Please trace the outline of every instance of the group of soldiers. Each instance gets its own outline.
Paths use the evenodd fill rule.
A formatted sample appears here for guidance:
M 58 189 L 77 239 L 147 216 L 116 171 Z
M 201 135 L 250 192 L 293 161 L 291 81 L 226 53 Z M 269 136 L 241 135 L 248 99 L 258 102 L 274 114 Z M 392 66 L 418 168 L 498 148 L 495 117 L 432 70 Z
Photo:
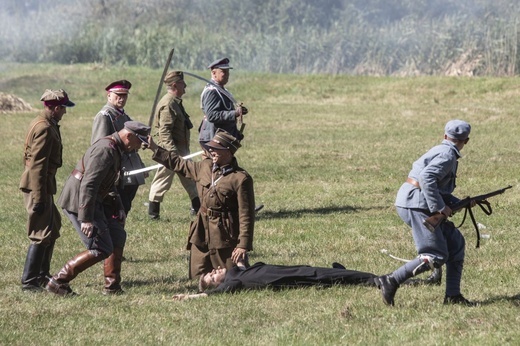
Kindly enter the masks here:
M 126 80 L 115 81 L 106 87 L 107 103 L 95 117 L 92 130 L 91 145 L 77 163 L 67 180 L 57 202 L 58 206 L 71 222 L 86 248 L 71 259 L 55 274 L 51 276 L 50 269 L 53 249 L 61 227 L 61 215 L 53 200 L 56 192 L 56 170 L 62 166 L 62 144 L 59 123 L 68 108 L 75 106 L 64 90 L 46 90 L 41 99 L 44 109 L 29 126 L 24 147 L 25 167 L 20 185 L 28 215 L 27 230 L 30 243 L 22 276 L 22 289 L 26 291 L 46 291 L 62 295 L 74 294 L 69 284 L 77 275 L 98 262 L 104 261 L 104 294 L 123 294 L 121 283 L 121 267 L 126 239 L 125 223 L 138 187 L 144 183 L 145 175 L 125 175 L 124 171 L 142 168 L 143 164 L 137 150 L 149 148 L 153 151 L 153 159 L 165 166 L 154 179 L 150 195 L 153 202 L 167 190 L 175 173 L 180 177 L 191 199 L 191 212 L 197 216 L 190 226 L 190 238 L 188 246 L 190 253 L 190 277 L 197 277 L 215 268 L 247 263 L 247 252 L 252 249 L 255 209 L 253 181 L 250 175 L 239 166 L 234 155 L 241 141 L 223 128 L 233 131 L 237 118 L 247 113 L 244 106 L 232 103 L 224 87 L 229 77 L 229 58 L 217 60 L 208 66 L 214 76 L 219 75 L 221 79 L 213 78 L 206 87 L 201 98 L 204 117 L 201 126 L 205 137 L 201 141 L 205 154 L 199 163 L 181 158 L 189 151 L 189 131 L 193 126 L 181 102 L 186 86 L 182 71 L 172 71 L 163 78 L 168 90 L 157 108 L 155 125 L 157 145 L 150 134 L 151 128 L 130 118 L 124 110 L 132 84 Z M 148 211 L 155 211 L 153 203 Z M 206 124 L 211 117 L 211 128 Z
M 27 230 L 30 243 L 22 276 L 22 289 L 26 291 L 46 291 L 63 296 L 75 294 L 69 284 L 79 274 L 96 263 L 104 261 L 104 294 L 122 294 L 121 267 L 126 239 L 125 223 L 138 187 L 144 183 L 146 173 L 127 175 L 123 172 L 144 166 L 137 149 L 152 150 L 152 159 L 162 165 L 155 174 L 150 190 L 148 213 L 151 219 L 160 219 L 160 204 L 171 185 L 174 175 L 178 176 L 191 201 L 191 212 L 196 218 L 190 223 L 188 247 L 190 253 L 189 278 L 199 278 L 199 293 L 191 295 L 177 295 L 176 299 L 197 298 L 211 293 L 230 292 L 245 288 L 348 284 L 366 284 L 378 287 L 385 304 L 393 305 L 397 289 L 416 275 L 446 265 L 446 289 L 444 303 L 472 305 L 460 292 L 465 242 L 461 233 L 451 222 L 445 221 L 432 232 L 422 223 L 425 218 L 440 213 L 447 217 L 453 213 L 449 206 L 457 200 L 453 194 L 460 152 L 469 140 L 470 126 L 466 121 L 452 120 L 445 125 L 443 141 L 414 162 L 411 171 L 397 194 L 396 207 L 399 215 L 411 228 L 418 256 L 392 273 L 382 276 L 350 270 L 335 262 L 332 269 L 304 266 L 276 266 L 259 263 L 249 266 L 248 252 L 252 250 L 256 207 L 252 177 L 238 165 L 235 155 L 243 136 L 237 125 L 249 111 L 241 104 L 237 104 L 226 88 L 231 67 L 226 57 L 210 63 L 211 78 L 201 94 L 201 106 L 204 116 L 199 127 L 199 142 L 204 152 L 201 160 L 195 162 L 182 157 L 189 154 L 190 131 L 193 125 L 181 102 L 186 89 L 183 71 L 170 71 L 164 79 L 167 92 L 158 104 L 155 113 L 154 136 L 150 127 L 131 119 L 124 110 L 131 86 L 130 81 L 120 80 L 106 86 L 107 103 L 94 118 L 91 144 L 68 177 L 57 203 L 78 233 L 85 249 L 71 259 L 54 275 L 49 272 L 53 251 L 61 226 L 61 215 L 54 202 L 56 191 L 56 172 L 62 165 L 62 142 L 58 123 L 69 108 L 75 105 L 64 90 L 46 90 L 41 99 L 44 109 L 30 124 L 24 146 L 25 167 L 20 186 L 28 215 Z

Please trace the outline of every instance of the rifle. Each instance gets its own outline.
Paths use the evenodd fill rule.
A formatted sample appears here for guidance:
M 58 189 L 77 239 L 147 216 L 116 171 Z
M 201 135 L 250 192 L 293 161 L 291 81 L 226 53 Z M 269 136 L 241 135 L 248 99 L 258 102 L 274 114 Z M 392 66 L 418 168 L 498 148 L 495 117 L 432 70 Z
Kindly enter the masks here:
M 476 230 L 477 234 L 477 248 L 479 247 L 480 241 L 480 235 L 478 227 L 471 209 L 471 205 L 473 201 L 481 208 L 486 215 L 492 215 L 492 209 L 490 204 L 487 200 L 488 198 L 504 193 L 504 191 L 513 187 L 510 185 L 506 187 L 489 193 L 476 196 L 472 197 L 467 197 L 450 206 L 451 209 L 454 213 L 462 209 L 466 209 L 463 219 L 461 223 L 457 228 L 462 226 L 466 218 L 468 211 Z M 429 231 L 434 232 L 435 230 L 447 217 L 445 214 L 439 212 L 423 220 L 423 224 L 427 227 Z

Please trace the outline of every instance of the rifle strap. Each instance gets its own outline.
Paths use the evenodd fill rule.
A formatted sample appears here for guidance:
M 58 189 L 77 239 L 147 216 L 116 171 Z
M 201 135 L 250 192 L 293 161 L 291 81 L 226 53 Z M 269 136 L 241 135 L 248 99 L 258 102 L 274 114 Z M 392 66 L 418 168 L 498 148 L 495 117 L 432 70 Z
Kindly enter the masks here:
M 470 217 L 474 226 L 476 232 L 477 240 L 476 248 L 480 248 L 480 233 L 479 228 L 470 205 L 469 205 L 465 207 L 465 209 L 464 216 L 462 221 L 459 226 L 456 227 L 459 228 L 465 223 L 466 217 L 469 211 L 469 213 Z M 476 203 L 482 210 L 486 215 L 491 215 L 492 213 L 492 208 L 489 202 L 485 200 L 481 201 L 477 201 Z

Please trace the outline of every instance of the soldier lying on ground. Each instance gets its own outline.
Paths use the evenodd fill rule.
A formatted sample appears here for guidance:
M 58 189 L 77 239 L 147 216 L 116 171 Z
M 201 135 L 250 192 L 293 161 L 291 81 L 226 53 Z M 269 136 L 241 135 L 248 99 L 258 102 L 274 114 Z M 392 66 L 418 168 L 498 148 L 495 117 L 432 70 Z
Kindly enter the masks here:
M 247 268 L 242 268 L 235 266 L 228 270 L 224 268 L 214 269 L 209 273 L 201 275 L 199 281 L 199 293 L 195 294 L 180 294 L 173 296 L 174 300 L 182 300 L 205 297 L 211 294 L 224 293 L 231 293 L 243 290 L 270 288 L 274 289 L 316 286 L 325 287 L 329 287 L 335 285 L 360 285 L 375 286 L 374 280 L 377 276 L 371 273 L 346 269 L 342 264 L 334 263 L 332 268 L 316 267 L 301 265 L 294 266 L 270 265 L 259 262 Z

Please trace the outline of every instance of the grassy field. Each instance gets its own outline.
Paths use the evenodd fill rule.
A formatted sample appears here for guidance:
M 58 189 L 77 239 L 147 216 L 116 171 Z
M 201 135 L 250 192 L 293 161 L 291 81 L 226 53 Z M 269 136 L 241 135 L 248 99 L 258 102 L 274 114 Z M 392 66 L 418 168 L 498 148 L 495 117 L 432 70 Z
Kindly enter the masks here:
M 151 179 L 139 190 L 127 223 L 128 239 L 122 272 L 125 296 L 111 297 L 102 296 L 102 268 L 97 265 L 81 274 L 71 285 L 81 296 L 65 300 L 46 294 L 29 294 L 21 292 L 19 283 L 28 243 L 24 230 L 26 217 L 18 184 L 22 169 L 22 148 L 27 125 L 37 112 L 1 115 L 0 236 L 0 344 L 19 345 L 40 344 L 59 345 L 82 344 L 276 345 L 355 344 L 415 345 L 419 344 L 498 345 L 517 344 L 520 302 L 519 210 L 519 128 L 520 88 L 517 78 L 389 78 L 247 74 L 233 69 L 229 88 L 249 109 L 243 148 L 237 152 L 238 161 L 254 176 L 257 202 L 266 204 L 256 223 L 252 262 L 261 261 L 272 264 L 329 266 L 335 260 L 350 268 L 382 274 L 395 270 L 400 263 L 380 253 L 383 248 L 400 257 L 411 258 L 416 255 L 410 232 L 396 214 L 392 203 L 415 158 L 442 140 L 444 124 L 453 117 L 467 120 L 474 128 L 460 160 L 457 195 L 463 197 L 513 185 L 513 189 L 491 200 L 495 212 L 488 218 L 479 209 L 475 214 L 491 237 L 475 250 L 475 233 L 468 221 L 461 229 L 467 241 L 462 291 L 467 298 L 481 302 L 481 307 L 443 306 L 444 287 L 406 287 L 397 291 L 395 308 L 384 306 L 377 289 L 361 287 L 310 288 L 275 292 L 268 290 L 218 296 L 193 301 L 177 302 L 170 299 L 174 294 L 196 292 L 196 284 L 187 279 L 187 253 L 185 249 L 189 219 L 189 199 L 177 181 L 166 196 L 160 222 L 148 220 L 146 205 Z M 134 119 L 147 123 L 161 71 L 138 68 L 111 68 L 94 65 L 72 65 L 68 66 L 0 64 L 0 92 L 15 94 L 40 109 L 38 99 L 45 88 L 64 88 L 77 105 L 60 122 L 64 145 L 64 166 L 58 172 L 59 190 L 88 145 L 93 117 L 105 102 L 104 86 L 115 79 L 126 78 L 134 83 L 126 109 Z M 64 218 L 61 238 L 57 242 L 52 268 L 55 272 L 83 247 L 69 222 Z M 199 96 L 203 83 L 189 78 L 185 105 L 195 124 L 200 121 Z M 146 164 L 152 164 L 150 151 L 141 152 Z M 191 150 L 198 150 L 195 132 Z

